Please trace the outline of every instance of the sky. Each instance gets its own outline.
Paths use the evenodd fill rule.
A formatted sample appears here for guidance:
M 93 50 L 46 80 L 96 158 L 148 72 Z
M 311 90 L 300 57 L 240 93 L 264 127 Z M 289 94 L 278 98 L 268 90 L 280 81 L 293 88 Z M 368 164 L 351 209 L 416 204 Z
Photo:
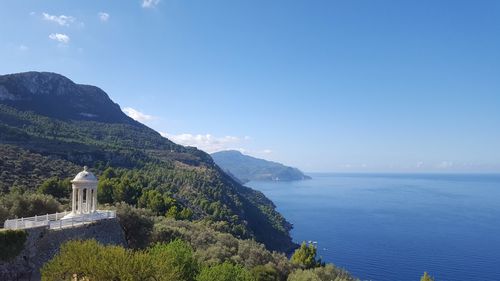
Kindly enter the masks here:
M 321 1 L 263 0 L 26 0 L 0 0 L 0 75 L 33 70 L 61 73 L 77 83 L 96 85 L 103 89 L 130 116 L 146 124 L 177 143 L 195 146 L 208 152 L 229 149 L 237 149 L 251 155 L 295 166 L 307 172 L 500 172 L 500 1 L 423 0 L 419 1 L 379 0 Z

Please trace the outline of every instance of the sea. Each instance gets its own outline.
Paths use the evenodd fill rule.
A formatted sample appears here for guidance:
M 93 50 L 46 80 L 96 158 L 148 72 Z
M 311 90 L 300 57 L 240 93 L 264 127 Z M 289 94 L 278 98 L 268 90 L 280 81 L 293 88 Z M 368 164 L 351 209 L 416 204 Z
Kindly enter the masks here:
M 291 234 L 295 242 L 309 241 L 317 244 L 318 254 L 322 260 L 346 269 L 361 280 L 386 281 L 418 281 L 425 271 L 434 276 L 436 281 L 500 281 L 500 174 L 312 174 L 310 180 L 287 182 L 250 182 L 245 185 L 261 191 L 275 203 L 278 209 L 294 227 Z

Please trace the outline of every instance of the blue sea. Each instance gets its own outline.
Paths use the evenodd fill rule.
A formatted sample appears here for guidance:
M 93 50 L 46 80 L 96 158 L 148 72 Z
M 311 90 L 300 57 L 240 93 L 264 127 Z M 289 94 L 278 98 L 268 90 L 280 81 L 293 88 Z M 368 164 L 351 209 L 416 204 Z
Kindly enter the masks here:
M 292 236 L 296 242 L 307 241 L 317 241 L 318 251 L 323 260 L 344 268 L 362 280 L 393 281 L 419 280 L 424 271 L 431 273 L 437 281 L 500 281 L 500 175 L 387 174 L 311 174 L 312 180 L 289 182 L 252 182 L 245 184 L 261 191 L 276 203 L 277 208 L 294 226 Z

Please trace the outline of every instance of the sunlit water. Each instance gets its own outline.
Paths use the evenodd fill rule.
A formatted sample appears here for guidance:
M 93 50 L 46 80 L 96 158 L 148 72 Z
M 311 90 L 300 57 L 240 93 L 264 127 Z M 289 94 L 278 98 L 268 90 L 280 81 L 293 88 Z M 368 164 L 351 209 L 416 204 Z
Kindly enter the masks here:
M 473 280 L 482 281 L 500 281 L 500 175 L 424 175 L 312 174 L 313 180 L 290 182 L 251 182 L 246 184 L 263 192 L 274 201 L 278 209 L 294 226 L 292 236 L 296 242 L 312 240 L 318 242 L 318 251 L 324 260 L 345 268 L 363 280 L 387 281 L 406 280 L 419 280 L 424 271 L 429 271 L 439 281 Z

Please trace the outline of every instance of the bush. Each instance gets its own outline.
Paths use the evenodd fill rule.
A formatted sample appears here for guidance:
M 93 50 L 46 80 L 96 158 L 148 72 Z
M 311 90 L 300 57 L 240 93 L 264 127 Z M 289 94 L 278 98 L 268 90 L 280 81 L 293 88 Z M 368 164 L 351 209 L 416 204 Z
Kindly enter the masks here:
M 119 246 L 104 246 L 93 240 L 85 241 L 70 241 L 62 245 L 59 253 L 41 268 L 42 280 L 126 280 L 189 281 L 193 281 L 197 273 L 197 265 L 187 244 L 181 241 L 175 241 L 169 244 L 159 244 L 146 251 L 132 251 Z
M 217 265 L 203 268 L 196 280 L 199 281 L 254 281 L 256 280 L 249 271 L 240 265 L 234 265 L 225 261 L 224 263 Z
M 256 280 L 257 281 L 278 281 L 280 280 L 278 272 L 272 266 L 268 265 L 258 265 L 252 269 L 252 274 Z
M 0 260 L 4 261 L 8 261 L 18 256 L 23 249 L 27 238 L 27 233 L 23 230 L 4 230 L 0 232 Z
M 289 275 L 288 281 L 333 281 L 331 280 L 338 281 L 352 281 L 357 280 L 350 276 L 350 275 L 347 271 L 337 268 L 331 264 L 327 264 L 326 266 L 322 266 L 307 270 L 299 269 Z

